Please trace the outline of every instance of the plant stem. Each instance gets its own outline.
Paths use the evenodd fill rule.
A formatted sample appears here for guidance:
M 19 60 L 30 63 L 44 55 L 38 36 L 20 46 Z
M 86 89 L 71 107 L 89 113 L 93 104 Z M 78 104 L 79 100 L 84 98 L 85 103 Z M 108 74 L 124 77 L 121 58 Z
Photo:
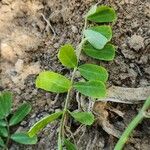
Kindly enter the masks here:
M 7 139 L 5 145 L 6 146 L 2 149 L 4 150 L 8 150 L 8 146 L 10 138 L 10 133 L 8 132 L 10 132 L 9 128 L 9 124 L 7 118 L 5 118 L 6 124 L 8 125 L 6 125 L 8 133 Z
M 138 114 L 130 123 L 126 129 L 117 143 L 114 149 L 115 150 L 122 150 L 122 149 L 127 141 L 132 132 L 140 122 L 144 119 L 145 115 L 144 114 L 147 110 L 148 109 L 150 108 L 150 97 L 149 97 L 144 104 L 142 108 Z
M 63 139 L 65 135 L 64 134 L 64 127 L 66 123 L 66 117 L 67 109 L 69 104 L 69 100 L 70 94 L 72 90 L 72 87 L 68 90 L 67 95 L 65 101 L 65 103 L 62 116 L 60 126 L 58 137 L 58 150 L 62 150 L 62 144 L 63 146 L 62 141 L 62 137 Z M 77 55 L 77 61 L 79 62 L 80 55 L 82 50 L 82 46 L 86 40 L 84 38 L 84 33 L 83 33 L 87 26 L 87 19 L 85 19 L 85 22 L 82 34 L 82 38 L 81 41 L 78 46 L 76 51 Z M 74 81 L 76 70 L 77 72 L 78 67 L 75 67 L 72 73 L 71 80 L 71 81 L 72 86 Z

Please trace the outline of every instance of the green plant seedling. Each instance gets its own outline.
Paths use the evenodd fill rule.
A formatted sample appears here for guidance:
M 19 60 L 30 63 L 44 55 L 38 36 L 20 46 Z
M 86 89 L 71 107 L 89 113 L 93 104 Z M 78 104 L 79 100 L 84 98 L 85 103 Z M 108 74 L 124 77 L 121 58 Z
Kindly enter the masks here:
M 16 111 L 16 112 L 11 111 L 12 105 L 12 94 L 9 92 L 1 92 L 0 95 L 0 146 L 3 150 L 7 150 L 10 142 L 11 140 L 21 144 L 36 144 L 37 140 L 37 138 L 36 136 L 30 137 L 29 136 L 27 133 L 23 132 L 23 133 L 14 132 L 13 133 L 11 129 L 16 125 L 22 121 L 31 110 L 31 105 L 27 103 L 23 103 Z
M 64 146 L 68 150 L 77 150 L 77 146 L 71 142 L 72 140 L 65 133 L 65 128 L 67 124 L 67 119 L 72 118 L 78 122 L 84 125 L 91 126 L 94 122 L 94 115 L 90 112 L 75 110 L 71 112 L 69 107 L 71 102 L 71 93 L 75 90 L 86 96 L 88 96 L 95 100 L 98 98 L 102 98 L 106 96 L 106 82 L 108 79 L 108 74 L 107 70 L 103 67 L 98 65 L 92 64 L 85 64 L 79 65 L 82 49 L 86 55 L 96 59 L 102 60 L 109 61 L 113 60 L 115 55 L 115 47 L 110 43 L 112 36 L 112 30 L 109 22 L 115 22 L 117 17 L 114 9 L 107 6 L 100 6 L 94 5 L 85 16 L 85 21 L 83 29 L 81 41 L 76 49 L 70 44 L 66 44 L 61 47 L 58 53 L 58 58 L 62 64 L 64 66 L 68 68 L 72 69 L 72 73 L 70 79 L 69 79 L 62 75 L 51 71 L 44 71 L 40 73 L 36 80 L 36 87 L 50 92 L 61 93 L 67 93 L 63 110 L 59 112 L 56 112 L 47 116 L 35 123 L 28 132 L 29 137 L 33 137 L 36 135 L 48 124 L 57 119 L 60 119 L 60 125 L 58 135 L 58 150 L 62 150 Z M 83 83 L 83 81 L 75 82 L 76 76 L 76 71 L 79 71 L 81 75 L 85 80 Z M 90 22 L 103 23 L 95 26 L 91 25 L 88 28 L 88 23 L 92 23 Z M 109 25 L 104 25 L 104 23 L 109 23 Z

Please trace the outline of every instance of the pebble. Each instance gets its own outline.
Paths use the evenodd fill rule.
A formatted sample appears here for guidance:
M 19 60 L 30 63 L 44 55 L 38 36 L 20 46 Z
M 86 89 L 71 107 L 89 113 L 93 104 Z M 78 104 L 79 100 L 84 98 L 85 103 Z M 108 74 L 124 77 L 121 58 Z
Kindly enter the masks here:
M 150 67 L 146 67 L 148 68 L 144 68 L 145 73 L 149 74 L 150 76 Z
M 146 55 L 142 55 L 139 61 L 136 62 L 139 64 L 147 64 L 148 60 L 148 56 Z
M 131 37 L 128 42 L 128 43 L 130 47 L 131 48 L 132 48 L 136 51 L 138 52 L 140 49 L 144 48 L 144 38 L 138 35 L 135 34 L 132 36 Z
M 23 60 L 20 59 L 19 58 L 15 64 L 15 68 L 16 72 L 21 72 L 23 69 L 23 62 L 24 64 Z
M 16 54 L 11 46 L 4 42 L 2 42 L 1 45 L 1 54 L 2 58 L 8 61 L 13 63 L 16 62 L 17 57 Z
M 56 43 L 52 46 L 55 48 L 59 48 L 59 43 Z
M 78 33 L 78 30 L 76 26 L 72 25 L 71 28 L 73 33 Z

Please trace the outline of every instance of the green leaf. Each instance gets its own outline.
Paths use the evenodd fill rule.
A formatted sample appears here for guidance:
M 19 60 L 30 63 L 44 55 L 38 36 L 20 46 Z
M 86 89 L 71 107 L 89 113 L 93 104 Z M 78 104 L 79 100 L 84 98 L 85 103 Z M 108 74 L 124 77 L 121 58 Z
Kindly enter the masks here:
M 115 47 L 111 44 L 106 44 L 103 49 L 99 50 L 95 49 L 91 44 L 87 42 L 83 47 L 83 52 L 84 50 L 85 54 L 93 58 L 106 61 L 112 61 L 114 59 L 115 55 Z
M 63 112 L 61 111 L 59 112 L 57 112 L 47 116 L 43 118 L 33 125 L 29 131 L 28 130 L 28 135 L 31 137 L 35 136 L 37 134 L 50 123 L 54 121 L 59 117 L 61 116 Z
M 91 29 L 88 29 L 84 31 L 84 33 L 85 37 L 94 48 L 98 49 L 102 49 L 104 46 L 108 41 L 108 40 L 105 36 L 98 32 Z
M 71 86 L 71 81 L 69 80 L 65 77 L 57 73 L 49 71 L 43 71 L 45 72 L 41 72 L 37 78 L 36 81 L 36 87 L 39 88 L 43 89 L 47 91 L 59 93 L 63 93 L 68 91 L 68 90 Z
M 0 120 L 0 127 L 4 127 L 8 125 L 7 124 L 6 121 L 2 120 Z
M 74 119 L 85 125 L 92 125 L 94 121 L 94 115 L 90 112 L 79 112 L 73 111 L 75 112 L 69 112 Z
M 32 145 L 37 143 L 37 137 L 36 136 L 32 137 L 29 137 L 27 133 L 15 133 L 13 134 L 12 134 L 10 138 L 14 141 L 18 143 L 28 145 Z
M 0 95 L 0 119 L 2 119 L 8 116 L 11 110 L 12 102 L 12 94 L 9 92 L 1 92 Z
M 67 150 L 77 150 L 76 146 L 71 142 L 67 139 L 64 139 L 64 143 Z
M 61 63 L 65 66 L 69 68 L 73 68 L 77 67 L 77 59 L 73 46 L 70 44 L 66 44 L 60 48 L 58 55 L 58 57 Z
M 25 117 L 31 110 L 31 105 L 27 103 L 25 103 L 21 105 L 18 109 L 13 115 L 10 120 L 9 123 L 10 126 L 15 125 L 22 121 Z
M 102 98 L 106 96 L 106 88 L 103 82 L 99 81 L 90 81 L 86 82 L 79 82 L 74 84 L 73 86 L 76 90 L 85 95 L 93 98 Z
M 6 128 L 4 127 L 0 127 L 0 135 L 4 137 L 7 137 L 8 136 L 8 132 Z
M 100 26 L 96 26 L 88 28 L 92 30 L 100 33 L 107 38 L 108 41 L 110 41 L 112 37 L 112 30 L 110 26 L 106 25 L 102 25 Z
M 1 147 L 5 147 L 5 145 L 3 140 L 0 136 L 0 145 Z
M 106 82 L 108 78 L 108 73 L 105 68 L 97 65 L 89 64 L 85 64 L 78 67 L 78 68 L 82 76 L 88 80 L 94 80 Z
M 97 5 L 93 5 L 88 12 L 85 17 L 87 18 L 89 16 L 95 13 L 97 8 Z
M 88 20 L 101 23 L 109 22 L 113 22 L 117 20 L 117 16 L 115 10 L 113 8 L 106 6 L 101 5 L 103 6 L 98 6 L 95 13 L 92 14 L 87 17 Z

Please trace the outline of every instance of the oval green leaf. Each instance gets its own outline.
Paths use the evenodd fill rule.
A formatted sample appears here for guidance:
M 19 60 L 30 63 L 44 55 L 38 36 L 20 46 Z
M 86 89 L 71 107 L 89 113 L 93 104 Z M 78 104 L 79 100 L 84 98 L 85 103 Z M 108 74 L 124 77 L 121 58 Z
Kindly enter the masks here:
M 108 40 L 105 36 L 98 32 L 91 29 L 88 29 L 84 31 L 84 33 L 85 37 L 94 48 L 98 49 L 102 49 L 108 41 Z
M 83 47 L 83 52 L 84 50 L 85 54 L 93 58 L 100 60 L 108 61 L 112 61 L 114 59 L 115 55 L 115 47 L 111 44 L 106 44 L 103 49 L 99 50 L 95 49 L 91 44 L 87 42 Z
M 10 138 L 14 141 L 18 143 L 28 145 L 32 145 L 37 143 L 37 137 L 36 136 L 32 137 L 29 137 L 27 133 L 15 133 L 13 134 L 12 134 Z
M 82 76 L 88 80 L 94 80 L 106 82 L 108 78 L 108 74 L 107 70 L 103 67 L 97 65 L 91 64 L 84 64 L 78 67 L 78 68 Z
M 97 9 L 97 5 L 93 5 L 85 16 L 86 18 L 91 15 L 95 13 Z
M 88 96 L 94 98 L 102 98 L 106 96 L 106 88 L 103 82 L 99 81 L 89 81 L 87 82 L 79 82 L 74 84 L 73 87 L 78 91 L 86 96 Z
M 5 147 L 5 145 L 3 140 L 0 136 L 0 145 L 1 147 Z
M 117 16 L 115 10 L 113 8 L 106 6 L 98 6 L 95 12 L 95 13 L 90 14 L 87 18 L 89 20 L 95 22 L 102 23 L 109 22 L 113 22 L 117 20 Z
M 74 144 L 67 139 L 64 139 L 64 143 L 66 148 L 66 150 L 77 150 L 77 147 L 74 145 L 76 144 Z
M 73 118 L 77 121 L 78 121 L 83 124 L 86 125 L 92 125 L 94 121 L 94 115 L 90 112 L 79 112 L 73 111 L 75 112 L 69 112 Z
M 0 127 L 0 136 L 7 137 L 8 136 L 8 132 L 6 128 L 4 127 Z
M 8 125 L 7 124 L 6 121 L 2 120 L 0 120 L 0 127 L 4 127 Z
M 63 112 L 61 111 L 59 112 L 57 112 L 47 116 L 43 118 L 33 125 L 29 131 L 28 130 L 28 134 L 31 138 L 32 137 L 39 133 L 42 129 L 46 127 L 47 125 L 48 124 L 54 121 L 59 117 L 61 116 Z
M 22 121 L 25 117 L 31 110 L 31 105 L 27 103 L 25 103 L 21 105 L 18 109 L 13 115 L 10 119 L 9 124 L 10 126 L 15 125 Z
M 75 68 L 77 65 L 77 57 L 75 53 L 75 51 L 72 45 L 70 44 L 65 44 L 65 45 L 61 47 L 59 51 L 58 56 L 59 59 L 62 64 L 63 65 L 69 68 Z
M 95 26 L 88 28 L 92 30 L 100 33 L 107 38 L 108 41 L 110 41 L 112 37 L 112 30 L 110 26 L 106 25 L 103 25 L 99 26 Z
M 65 77 L 57 73 L 49 71 L 43 71 L 45 72 L 41 72 L 37 78 L 36 81 L 36 87 L 39 88 L 43 89 L 47 91 L 59 93 L 63 93 L 68 91 L 68 90 L 71 86 L 71 81 L 69 80 Z
M 0 119 L 2 119 L 8 116 L 11 110 L 12 102 L 12 94 L 9 92 L 4 91 L 6 92 L 1 92 L 0 95 Z

